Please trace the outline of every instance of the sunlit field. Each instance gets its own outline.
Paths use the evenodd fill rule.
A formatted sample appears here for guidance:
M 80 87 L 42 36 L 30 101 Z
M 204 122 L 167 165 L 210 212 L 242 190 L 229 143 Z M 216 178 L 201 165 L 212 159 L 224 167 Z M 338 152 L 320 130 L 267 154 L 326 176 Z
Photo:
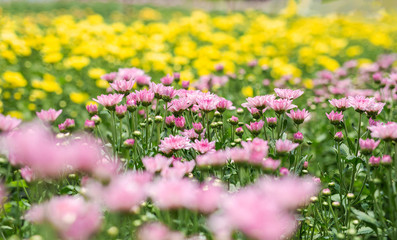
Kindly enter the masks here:
M 0 3 L 0 238 L 5 239 L 74 239 L 205 240 L 348 239 L 397 239 L 397 126 L 396 119 L 397 91 L 397 16 L 392 9 L 377 10 L 370 14 L 360 12 L 300 15 L 298 3 L 292 0 L 278 14 L 268 14 L 255 10 L 221 12 L 110 3 Z

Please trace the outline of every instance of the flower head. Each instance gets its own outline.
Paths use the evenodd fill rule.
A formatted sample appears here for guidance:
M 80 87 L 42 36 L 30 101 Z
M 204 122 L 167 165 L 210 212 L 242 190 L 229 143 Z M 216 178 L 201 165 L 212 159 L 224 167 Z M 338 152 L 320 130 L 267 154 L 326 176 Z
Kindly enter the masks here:
M 274 90 L 278 96 L 279 97 L 283 99 L 295 99 L 299 97 L 304 93 L 303 91 L 298 89 L 298 90 L 285 89 L 275 88 Z
M 284 99 L 277 99 L 270 102 L 270 106 L 276 113 L 280 114 L 285 112 L 286 111 L 294 108 L 297 107 L 296 105 L 292 104 L 292 100 Z
M 48 111 L 42 110 L 40 112 L 36 112 L 37 117 L 43 121 L 45 122 L 49 122 L 50 123 L 55 121 L 62 112 L 62 109 L 57 111 L 56 110 L 51 108 L 52 109 L 46 110 Z
M 208 139 L 205 139 L 201 140 L 195 140 L 195 141 L 192 145 L 193 149 L 194 149 L 201 154 L 205 154 L 206 153 L 214 150 L 215 148 L 215 141 L 209 142 Z
M 338 112 L 334 112 L 333 110 L 329 113 L 330 114 L 326 113 L 327 118 L 331 121 L 331 124 L 337 125 L 341 122 L 343 121 L 343 117 L 344 117 L 341 111 L 339 114 Z
M 257 122 L 252 122 L 248 125 L 247 123 L 246 125 L 247 129 L 255 136 L 257 136 L 261 131 L 264 125 L 264 121 L 262 120 L 261 120 Z
M 92 99 L 96 102 L 102 105 L 108 109 L 110 110 L 114 110 L 116 105 L 121 102 L 124 96 L 123 94 L 110 94 L 106 95 L 102 94 L 103 95 L 97 96 L 97 99 Z
M 188 149 L 192 147 L 188 138 L 177 135 L 178 136 L 169 135 L 171 136 L 167 137 L 160 141 L 161 143 L 159 146 L 160 151 L 167 155 L 179 150 L 184 149 Z
M 301 110 L 297 109 L 299 110 L 291 110 L 290 113 L 286 113 L 286 115 L 292 119 L 298 125 L 303 123 L 306 119 L 310 118 L 310 113 L 305 109 Z
M 22 121 L 22 120 L 15 118 L 14 118 L 10 116 L 5 116 L 1 114 L 0 115 L 0 132 L 8 132 L 16 128 Z
M 359 143 L 361 151 L 364 154 L 368 154 L 372 153 L 373 150 L 379 145 L 380 141 L 381 140 L 376 141 L 372 139 L 367 139 L 365 140 L 360 138 Z
M 339 99 L 333 99 L 329 100 L 330 104 L 336 108 L 338 112 L 339 111 L 343 111 L 342 112 L 344 111 L 350 106 L 347 98 L 343 98 Z
M 300 145 L 298 143 L 294 143 L 289 140 L 284 140 L 280 139 L 276 141 L 276 150 L 278 154 L 284 154 L 289 152 L 293 150 Z
M 128 80 L 128 81 L 121 79 L 122 80 L 117 80 L 112 83 L 110 83 L 111 88 L 117 92 L 123 93 L 127 93 L 127 92 L 131 91 L 131 90 L 135 84 L 135 81 L 133 80 Z

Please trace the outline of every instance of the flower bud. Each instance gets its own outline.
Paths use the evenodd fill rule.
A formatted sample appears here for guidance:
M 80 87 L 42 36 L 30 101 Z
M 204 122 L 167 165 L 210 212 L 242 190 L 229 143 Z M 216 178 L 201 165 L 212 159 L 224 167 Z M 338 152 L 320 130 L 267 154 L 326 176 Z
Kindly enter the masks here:
M 369 165 L 372 166 L 379 166 L 381 159 L 380 157 L 371 156 L 369 159 Z
M 91 117 L 91 120 L 95 122 L 95 126 L 96 125 L 100 124 L 101 120 L 101 118 L 97 115 L 95 115 Z
M 175 82 L 178 83 L 179 82 L 181 77 L 180 78 L 180 73 L 178 72 L 174 72 L 173 75 Z
M 277 118 L 275 117 L 270 117 L 266 118 L 267 123 L 270 128 L 275 128 L 277 125 Z
M 327 196 L 331 195 L 331 190 L 327 188 L 326 188 L 322 190 L 323 195 Z
M 135 140 L 133 139 L 127 139 L 123 142 L 123 146 L 127 148 L 132 148 L 134 146 Z
M 115 111 L 118 118 L 121 119 L 124 117 L 127 111 L 127 106 L 123 105 L 118 105 L 115 107 Z
M 300 132 L 298 132 L 294 134 L 293 137 L 293 142 L 297 143 L 301 143 L 303 142 L 303 138 L 304 138 L 302 133 Z
M 161 123 L 163 121 L 163 117 L 161 116 L 155 116 L 155 123 Z
M 217 126 L 217 122 L 212 122 L 210 125 L 211 128 L 216 128 Z
M 195 133 L 200 134 L 202 133 L 204 129 L 203 128 L 202 124 L 199 122 L 197 123 L 192 123 Z
M 84 127 L 86 131 L 93 131 L 95 127 L 95 122 L 91 120 L 87 119 L 85 122 Z
M 214 117 L 219 118 L 222 116 L 220 112 L 219 111 L 215 111 L 214 116 Z
M 228 120 L 230 124 L 235 125 L 237 125 L 239 120 L 237 117 L 233 116 Z
M 98 106 L 95 104 L 88 104 L 90 105 L 86 105 L 86 109 L 90 115 L 90 116 L 94 115 L 98 113 Z
M 335 186 L 335 182 L 330 182 L 329 181 L 328 186 L 331 187 Z
M 340 202 L 336 201 L 334 201 L 333 203 L 332 201 L 332 206 L 335 207 L 340 207 Z
M 242 139 L 241 141 L 241 138 L 237 138 L 233 141 L 238 144 L 241 143 Z
M 313 203 L 318 201 L 318 197 L 314 196 L 310 198 L 310 201 L 313 202 Z
M 141 137 L 142 133 L 139 131 L 137 130 L 133 132 L 133 136 L 136 137 Z
M 309 165 L 308 161 L 305 161 L 303 164 L 303 168 L 307 169 Z
M 245 111 L 241 108 L 238 108 L 237 110 L 237 114 L 242 115 L 244 112 Z
M 242 136 L 244 133 L 244 131 L 242 127 L 238 127 L 235 131 L 236 135 L 240 137 L 242 137 Z
M 115 226 L 110 227 L 107 231 L 107 233 L 109 236 L 116 237 L 119 233 L 119 231 L 117 227 Z
M 181 85 L 182 83 L 182 86 L 183 89 L 188 89 L 190 84 L 190 82 L 188 81 L 182 81 Z
M 355 196 L 354 193 L 348 193 L 347 196 L 348 199 L 354 199 Z
M 386 166 L 387 165 L 391 165 L 392 161 L 392 159 L 390 155 L 383 155 L 381 159 L 381 164 Z
M 343 141 L 344 137 L 343 133 L 341 132 L 337 132 L 336 134 L 335 132 L 334 139 L 336 142 L 340 142 Z
M 287 168 L 283 167 L 281 168 L 280 169 L 280 175 L 283 176 L 288 176 L 289 174 L 289 170 Z

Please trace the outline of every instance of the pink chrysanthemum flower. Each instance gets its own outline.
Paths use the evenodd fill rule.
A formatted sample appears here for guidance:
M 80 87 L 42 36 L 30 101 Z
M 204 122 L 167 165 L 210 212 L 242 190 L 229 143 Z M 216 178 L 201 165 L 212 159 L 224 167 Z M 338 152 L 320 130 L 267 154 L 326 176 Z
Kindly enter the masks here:
M 223 98 L 220 98 L 219 101 L 216 106 L 217 111 L 219 111 L 221 113 L 225 112 L 227 109 L 231 109 L 233 104 L 232 102 Z
M 261 120 L 257 122 L 252 122 L 248 125 L 247 123 L 246 125 L 247 129 L 255 136 L 256 136 L 260 133 L 263 128 L 264 124 L 264 122 L 265 121 Z
M 138 230 L 137 237 L 138 240 L 155 240 L 153 239 L 160 240 L 181 240 L 185 239 L 184 235 L 182 233 L 176 232 L 169 230 L 166 226 L 161 223 L 155 222 L 151 223 L 147 223 L 144 225 Z
M 57 111 L 56 110 L 51 108 L 52 109 L 46 110 L 48 111 L 42 110 L 40 112 L 36 112 L 37 117 L 43 121 L 46 122 L 50 122 L 50 123 L 55 121 L 62 112 L 62 109 Z
M 114 90 L 121 93 L 126 93 L 130 91 L 133 87 L 135 85 L 135 81 L 133 80 L 125 81 L 127 80 L 117 80 L 112 83 L 110 83 L 110 85 L 112 88 Z
M 397 123 L 393 122 L 391 122 L 386 124 L 373 126 L 368 127 L 368 128 L 371 132 L 371 137 L 375 138 L 379 138 L 384 140 L 386 141 L 397 140 Z
M 161 83 L 166 86 L 168 86 L 172 85 L 173 81 L 174 81 L 174 77 L 169 74 L 164 77 L 160 79 Z
M 89 114 L 91 115 L 89 116 L 92 116 L 98 113 L 98 106 L 95 104 L 88 104 L 87 106 L 86 104 L 86 109 Z
M 376 141 L 372 139 L 367 139 L 365 140 L 360 138 L 359 143 L 361 151 L 364 154 L 368 154 L 372 153 L 373 150 L 379 145 L 380 141 L 381 140 Z
M 199 138 L 201 136 L 194 130 L 196 129 L 185 129 L 181 134 L 186 137 L 193 141 L 194 140 Z
M 293 143 L 293 142 L 289 140 L 285 140 L 279 139 L 278 141 L 277 139 L 275 146 L 276 146 L 276 150 L 278 154 L 284 154 L 289 152 L 293 150 L 300 145 L 297 143 Z
M 106 95 L 102 94 L 103 95 L 97 96 L 97 99 L 92 99 L 96 102 L 104 106 L 105 107 L 110 110 L 114 110 L 116 105 L 122 101 L 124 95 L 122 94 L 110 94 Z
M 116 72 L 110 72 L 112 73 L 108 73 L 102 76 L 101 75 L 101 79 L 105 80 L 109 82 L 111 82 L 116 79 L 118 73 Z
M 334 112 L 333 110 L 329 113 L 330 114 L 326 113 L 327 118 L 332 122 L 330 123 L 336 125 L 343 121 L 343 117 L 344 117 L 341 111 L 339 114 L 338 112 Z
M 145 169 L 149 172 L 154 173 L 159 172 L 164 168 L 170 166 L 171 162 L 172 164 L 172 159 L 170 159 L 159 154 L 158 154 L 154 157 L 144 157 L 142 160 L 143 165 L 144 163 Z
M 179 99 L 175 99 L 171 101 L 168 110 L 171 112 L 176 116 L 178 116 L 180 115 L 187 109 L 192 105 L 192 102 L 188 100 L 190 99 L 185 98 L 181 98 Z
M 209 142 L 208 139 L 204 139 L 200 141 L 199 140 L 195 140 L 195 141 L 192 145 L 193 149 L 194 149 L 198 152 L 202 154 L 204 154 L 208 152 L 213 151 L 215 148 L 215 141 Z
M 284 99 L 277 99 L 270 102 L 270 108 L 272 108 L 276 113 L 280 114 L 285 112 L 286 111 L 294 108 L 297 107 L 296 105 L 292 104 L 292 100 Z
M 255 108 L 261 110 L 265 109 L 275 98 L 275 96 L 273 95 L 263 95 L 265 96 L 261 96 L 251 97 L 246 99 L 247 102 L 242 104 L 243 107 L 250 108 Z
M 305 109 L 301 110 L 297 109 L 295 112 L 295 110 L 291 110 L 290 113 L 286 113 L 286 115 L 292 119 L 297 125 L 301 124 L 306 120 L 310 118 L 310 113 Z
M 262 139 L 256 138 L 255 137 L 252 141 L 242 142 L 241 144 L 243 148 L 246 152 L 244 157 L 249 163 L 256 164 L 260 164 L 263 160 L 263 158 L 267 156 L 269 147 L 268 142 Z M 231 154 L 232 159 L 234 157 L 232 153 Z
M 267 158 L 263 160 L 262 165 L 264 169 L 274 171 L 278 169 L 281 163 L 281 161 L 279 160 L 275 160 L 271 158 Z
M 8 132 L 14 129 L 19 126 L 19 125 L 22 121 L 22 120 L 15 118 L 14 118 L 10 116 L 5 116 L 1 114 L 0 115 L 0 132 Z
M 339 99 L 333 99 L 329 100 L 330 104 L 336 108 L 338 112 L 339 111 L 343 111 L 342 112 L 344 111 L 350 106 L 347 98 L 343 98 Z
M 204 112 L 210 112 L 216 109 L 219 101 L 218 97 L 214 95 L 210 94 L 200 95 L 196 100 L 196 102 L 200 110 L 201 110 Z
M 299 97 L 304 93 L 303 91 L 298 89 L 298 90 L 285 89 L 275 88 L 274 90 L 278 96 L 279 97 L 283 99 L 288 99 L 290 100 L 295 99 Z
M 186 119 L 182 116 L 175 118 L 175 125 L 179 130 L 183 130 L 185 127 L 186 120 L 184 120 Z
M 138 101 L 144 106 L 149 106 L 152 102 L 154 98 L 154 94 L 153 91 L 145 89 L 141 90 L 136 92 Z
M 348 101 L 350 106 L 353 107 L 354 110 L 360 113 L 361 113 L 365 112 L 370 105 L 374 104 L 375 100 L 372 98 L 366 98 L 365 96 L 361 96 L 360 95 L 356 96 L 349 96 Z
M 381 113 L 385 105 L 385 103 L 383 103 L 373 102 L 373 103 L 368 105 L 366 109 L 366 114 L 371 117 L 375 117 Z
M 188 138 L 177 135 L 178 136 L 169 135 L 171 136 L 167 137 L 160 141 L 161 143 L 159 146 L 160 151 L 166 154 L 170 154 L 176 151 L 183 149 L 188 149 L 192 147 Z
M 214 166 L 225 165 L 230 157 L 229 151 L 227 150 L 219 150 L 217 151 L 209 152 L 203 155 L 201 155 L 197 156 L 196 161 L 198 166 Z
M 25 216 L 25 219 L 31 222 L 40 224 L 46 222 L 55 229 L 62 238 L 63 239 L 76 239 L 87 240 L 100 229 L 102 218 L 100 208 L 96 205 L 92 203 L 86 202 L 83 199 L 70 196 L 63 196 L 59 197 L 54 197 L 47 202 L 32 207 Z
M 371 156 L 369 159 L 369 165 L 372 166 L 378 166 L 380 164 L 381 160 L 381 158 L 379 157 Z

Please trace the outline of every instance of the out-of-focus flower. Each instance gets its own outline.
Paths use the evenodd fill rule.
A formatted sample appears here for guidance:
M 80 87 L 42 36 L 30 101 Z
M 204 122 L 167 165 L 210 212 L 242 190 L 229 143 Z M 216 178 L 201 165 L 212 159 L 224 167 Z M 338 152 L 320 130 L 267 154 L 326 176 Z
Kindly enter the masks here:
M 194 140 L 196 141 L 192 144 L 192 148 L 194 149 L 201 154 L 205 154 L 206 153 L 214 150 L 215 148 L 215 141 L 209 142 L 208 139 L 205 139 L 201 140 Z
M 275 145 L 277 153 L 280 154 L 284 154 L 289 152 L 293 150 L 297 147 L 299 146 L 299 144 L 291 142 L 290 140 L 284 140 L 281 139 L 277 140 Z
M 159 172 L 163 169 L 167 167 L 172 163 L 172 159 L 167 158 L 159 154 L 154 157 L 144 157 L 142 160 L 143 165 L 144 163 L 145 169 L 149 172 L 154 173 Z
M 177 135 L 176 136 L 170 135 L 171 136 L 167 137 L 160 141 L 159 150 L 162 152 L 166 154 L 170 154 L 176 151 L 183 149 L 188 149 L 192 147 L 188 138 Z
M 367 139 L 365 140 L 360 138 L 359 143 L 361 151 L 364 154 L 371 154 L 374 149 L 379 145 L 380 141 L 381 140 L 376 141 L 372 139 Z
M 385 140 L 385 141 L 396 140 L 397 138 L 397 123 L 393 122 L 391 122 L 386 124 L 373 126 L 368 127 L 368 128 L 371 132 L 371 137 L 375 138 L 379 138 Z
M 22 121 L 22 120 L 15 118 L 14 118 L 10 116 L 5 116 L 1 114 L 0 115 L 0 132 L 8 132 L 14 129 L 19 126 Z
M 41 110 L 40 112 L 36 112 L 37 117 L 42 120 L 42 121 L 51 123 L 55 121 L 62 112 L 62 109 L 57 111 L 54 109 L 50 109 L 48 110 Z
M 277 96 L 283 99 L 289 99 L 289 100 L 298 98 L 299 97 L 304 93 L 302 90 L 297 90 L 285 89 L 275 88 L 274 91 L 276 92 Z

